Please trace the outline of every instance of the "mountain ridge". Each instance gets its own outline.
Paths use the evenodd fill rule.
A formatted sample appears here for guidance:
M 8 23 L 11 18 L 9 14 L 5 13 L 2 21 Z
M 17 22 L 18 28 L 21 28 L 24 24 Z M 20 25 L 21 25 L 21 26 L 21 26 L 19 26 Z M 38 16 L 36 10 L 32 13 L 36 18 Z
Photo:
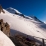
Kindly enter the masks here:
M 13 14 L 15 14 L 23 17 L 28 19 L 32 18 L 37 21 L 38 19 L 40 21 L 36 16 L 27 16 L 23 14 L 17 10 L 11 7 L 10 7 L 6 9 L 5 10 Z M 2 11 L 4 14 L 5 12 L 0 4 L 0 8 L 1 10 L 0 11 Z M 1 13 L 2 12 L 0 12 L 0 13 Z M 43 21 L 41 21 L 41 22 L 42 22 Z
M 43 23 L 38 20 L 37 22 L 33 17 L 25 16 L 27 15 L 22 16 L 15 14 L 13 14 L 4 9 L 5 13 L 6 14 L 2 14 L 1 12 L 0 17 L 0 19 L 3 19 L 4 21 L 9 23 L 11 29 L 16 30 L 25 34 L 37 36 L 42 38 L 46 38 L 45 33 L 46 35 L 46 24 Z M 16 31 L 13 33 L 14 34 Z M 35 35 L 38 34 L 40 35 Z M 26 19 L 27 18 L 29 19 Z M 18 32 L 17 31 L 17 33 L 18 33 Z M 43 34 L 43 32 L 44 32 L 44 33 Z

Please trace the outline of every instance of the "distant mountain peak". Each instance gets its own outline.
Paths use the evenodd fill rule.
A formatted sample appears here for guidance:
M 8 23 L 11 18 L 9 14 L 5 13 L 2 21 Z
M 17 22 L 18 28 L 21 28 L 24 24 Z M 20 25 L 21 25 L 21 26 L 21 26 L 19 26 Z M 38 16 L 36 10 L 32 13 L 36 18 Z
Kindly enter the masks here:
M 6 9 L 7 11 L 14 14 L 17 13 L 21 14 L 18 10 L 11 7 L 10 7 Z

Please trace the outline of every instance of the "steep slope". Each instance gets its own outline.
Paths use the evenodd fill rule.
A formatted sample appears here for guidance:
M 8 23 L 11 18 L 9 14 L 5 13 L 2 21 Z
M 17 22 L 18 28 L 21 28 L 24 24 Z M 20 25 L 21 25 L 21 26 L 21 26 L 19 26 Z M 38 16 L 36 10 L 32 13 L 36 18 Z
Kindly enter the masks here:
M 15 46 L 9 38 L 1 31 L 0 32 L 0 46 Z
M 38 19 L 37 21 L 33 18 L 32 17 L 29 17 L 24 15 L 25 17 L 19 16 L 20 15 L 13 14 L 4 9 L 5 12 L 5 14 L 2 13 L 0 14 L 0 19 L 3 19 L 4 20 L 4 22 L 8 22 L 10 26 L 10 27 L 12 30 L 15 30 L 15 32 L 12 32 L 13 34 L 17 32 L 21 32 L 21 33 L 27 34 L 27 35 L 30 35 L 30 36 L 36 36 L 37 37 L 43 38 L 46 39 L 46 35 L 45 34 L 46 34 L 46 24 L 43 23 L 43 22 L 39 21 Z M 29 19 L 26 19 L 29 18 Z M 25 18 L 26 17 L 26 18 Z

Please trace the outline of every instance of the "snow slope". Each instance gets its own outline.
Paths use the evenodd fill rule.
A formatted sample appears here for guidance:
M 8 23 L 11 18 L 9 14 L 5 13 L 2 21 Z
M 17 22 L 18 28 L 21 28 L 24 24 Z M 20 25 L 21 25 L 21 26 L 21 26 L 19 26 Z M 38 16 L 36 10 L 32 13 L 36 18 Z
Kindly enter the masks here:
M 31 17 L 24 15 L 25 17 L 20 16 L 15 14 L 10 13 L 9 11 L 4 9 L 5 13 L 6 14 L 1 13 L 0 15 L 0 19 L 3 19 L 5 21 L 3 22 L 8 22 L 10 26 L 11 29 L 18 31 L 31 36 L 34 36 L 46 39 L 46 34 L 45 36 L 46 32 L 46 24 L 45 24 L 37 19 L 34 19 L 34 17 Z M 28 18 L 28 19 L 27 20 L 27 18 Z M 14 31 L 14 33 L 15 33 L 15 32 Z
M 46 24 L 45 20 L 44 23 Z
M 11 40 L 1 31 L 0 32 L 0 46 L 15 46 Z

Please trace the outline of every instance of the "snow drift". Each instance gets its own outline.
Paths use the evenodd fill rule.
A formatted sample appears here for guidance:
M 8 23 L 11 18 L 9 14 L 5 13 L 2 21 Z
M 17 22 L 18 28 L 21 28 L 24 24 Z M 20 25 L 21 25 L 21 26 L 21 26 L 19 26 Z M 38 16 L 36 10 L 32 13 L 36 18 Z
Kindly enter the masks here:
M 0 46 L 15 46 L 11 40 L 0 30 Z

